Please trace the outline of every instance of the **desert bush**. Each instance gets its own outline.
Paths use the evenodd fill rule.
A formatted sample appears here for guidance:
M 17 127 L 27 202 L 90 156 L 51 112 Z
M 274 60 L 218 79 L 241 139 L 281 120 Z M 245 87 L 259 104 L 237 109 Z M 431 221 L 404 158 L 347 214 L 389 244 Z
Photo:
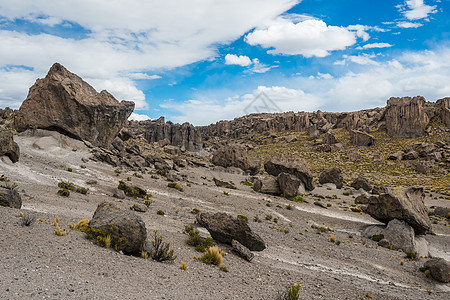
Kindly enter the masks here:
M 195 214 L 199 214 L 200 212 L 201 211 L 197 208 L 193 208 L 191 212 L 191 213 Z
M 162 169 L 157 169 L 156 173 L 161 176 L 166 176 L 167 175 L 167 171 Z
M 61 181 L 58 183 L 58 187 L 62 189 L 66 189 L 68 190 L 75 191 L 76 189 L 74 184 L 68 181 L 67 182 L 63 181 Z
M 132 175 L 138 178 L 141 178 L 142 180 L 143 177 L 144 176 L 136 172 Z
M 329 241 L 335 243 L 336 241 L 336 239 L 334 235 L 332 234 L 330 234 L 329 239 Z
M 185 271 L 186 269 L 187 271 L 188 266 L 186 262 L 182 261 L 180 267 L 179 266 L 180 269 Z
M 383 239 L 384 239 L 384 235 L 382 234 L 378 234 L 376 235 L 372 235 L 371 239 L 376 242 L 378 242 Z
M 36 218 L 34 215 L 30 214 L 26 214 L 25 216 L 24 214 L 21 220 L 22 222 L 21 221 L 22 226 L 26 226 L 26 227 L 30 226 L 35 222 Z
M 118 186 L 117 188 L 124 191 L 124 192 L 127 196 L 141 198 L 145 199 L 149 199 L 152 195 L 147 193 L 146 191 L 138 187 L 131 187 L 127 186 L 124 182 L 120 181 Z
M 158 210 L 157 213 L 159 215 L 165 215 L 165 212 L 162 210 Z
M 80 193 L 86 195 L 88 193 L 89 189 L 84 187 L 77 187 L 75 191 L 78 193 Z
M 61 230 L 58 224 L 56 224 L 55 233 L 56 235 L 61 236 L 65 236 L 66 234 L 66 232 Z
M 173 188 L 179 190 L 179 191 L 183 191 L 183 190 L 182 186 L 178 183 L 173 182 L 169 182 L 168 185 L 169 188 Z
M 149 254 L 152 259 L 160 262 L 165 261 L 173 261 L 177 258 L 174 255 L 174 250 L 170 248 L 170 242 L 166 243 L 167 242 L 163 242 L 163 240 L 162 236 L 158 236 L 157 231 L 155 231 L 154 238 L 151 242 L 152 242 L 152 246 L 153 246 Z
M 272 219 L 272 215 L 270 214 L 266 214 L 265 217 L 266 220 L 271 220 Z
M 412 251 L 405 251 L 406 255 L 406 257 L 412 260 L 418 260 L 419 257 L 418 256 L 416 252 Z
M 69 167 L 70 168 L 67 168 L 68 173 L 69 172 L 73 172 L 73 169 Z
M 222 250 L 216 246 L 215 246 L 208 248 L 208 250 L 204 252 L 202 256 L 198 258 L 198 259 L 207 264 L 212 264 L 220 267 L 222 265 L 223 259 L 224 254 Z
M 287 289 L 287 290 L 278 296 L 277 300 L 296 300 L 300 299 L 299 290 L 300 292 L 300 284 L 297 285 L 293 284 Z
M 237 218 L 243 220 L 243 221 L 248 223 L 248 217 L 244 215 L 237 215 Z
M 83 219 L 79 221 L 79 222 L 75 224 L 74 228 L 75 230 L 85 232 L 86 230 L 89 226 L 89 220 L 87 219 Z
M 70 191 L 67 189 L 60 189 L 59 191 L 58 189 L 58 194 L 64 197 L 69 197 L 70 195 Z
M 246 181 L 242 181 L 241 184 L 252 187 L 253 185 L 254 184 L 249 181 L 247 179 Z
M 195 229 L 191 226 L 185 226 L 184 233 L 188 235 L 189 237 L 186 243 L 191 246 L 195 247 L 196 251 L 200 252 L 204 252 L 209 248 L 216 245 L 213 241 L 212 238 L 204 238 L 199 235 L 199 231 Z
M 302 202 L 304 202 L 304 198 L 300 195 L 294 196 L 292 197 L 284 195 L 285 198 L 294 202 L 304 203 Z

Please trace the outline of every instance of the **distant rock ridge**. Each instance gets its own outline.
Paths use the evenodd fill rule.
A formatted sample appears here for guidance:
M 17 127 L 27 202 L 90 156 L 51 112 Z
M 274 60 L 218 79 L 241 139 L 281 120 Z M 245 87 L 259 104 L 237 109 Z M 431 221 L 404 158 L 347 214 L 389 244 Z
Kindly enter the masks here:
M 15 115 L 14 126 L 18 132 L 36 128 L 56 130 L 94 145 L 106 148 L 110 146 L 118 132 L 122 129 L 134 108 L 134 103 L 130 101 L 123 101 L 119 103 L 114 97 L 105 90 L 99 93 L 91 86 L 75 74 L 70 72 L 59 63 L 55 63 L 50 69 L 46 77 L 38 80 L 30 89 L 27 97 Z

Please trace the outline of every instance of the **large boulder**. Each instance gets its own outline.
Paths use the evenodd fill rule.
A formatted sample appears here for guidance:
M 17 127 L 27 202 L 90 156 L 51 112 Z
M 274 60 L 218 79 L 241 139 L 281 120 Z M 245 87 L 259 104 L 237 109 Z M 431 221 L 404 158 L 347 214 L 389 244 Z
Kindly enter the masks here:
M 441 258 L 437 258 L 435 259 L 431 259 L 425 262 L 424 266 L 430 271 L 430 275 L 437 281 L 441 282 L 446 283 L 450 282 L 450 263 L 445 260 L 446 259 Z
M 386 127 L 388 134 L 398 138 L 415 138 L 423 136 L 425 127 L 429 124 L 429 118 L 426 112 L 425 104 L 426 102 L 423 96 L 417 96 L 413 98 L 407 97 L 397 98 L 393 97 L 388 100 L 385 113 Z
M 303 183 L 297 177 L 291 174 L 285 173 L 280 173 L 277 178 L 278 183 L 281 191 L 284 195 L 289 197 L 293 197 L 297 196 L 299 187 Z
M 264 167 L 267 173 L 274 176 L 277 176 L 281 173 L 286 173 L 294 175 L 302 181 L 304 185 L 306 190 L 310 191 L 314 189 L 313 181 L 313 177 L 305 160 L 301 158 L 293 156 L 281 154 L 279 154 L 271 157 L 265 162 Z
M 356 178 L 351 184 L 351 188 L 352 187 L 357 190 L 362 189 L 368 192 L 369 192 L 372 190 L 372 186 L 368 181 L 366 178 L 359 176 L 361 177 Z
M 39 128 L 59 131 L 73 137 L 89 142 L 93 145 L 108 148 L 127 121 L 134 108 L 134 103 L 129 101 L 118 102 L 111 94 L 104 90 L 99 93 L 91 86 L 76 75 L 70 72 L 60 64 L 55 63 L 49 71 L 46 77 L 37 81 L 30 89 L 27 97 L 16 114 L 14 125 L 19 132 L 28 129 Z
M 375 137 L 367 133 L 357 130 L 351 130 L 351 140 L 354 145 L 361 146 L 370 146 L 374 145 L 375 141 Z
M 5 186 L 1 184 L 3 182 L 0 182 L 0 202 L 0 206 L 9 207 L 20 209 L 22 205 L 22 200 L 19 193 L 18 193 L 16 189 L 9 187 L 2 187 Z
M 20 154 L 20 149 L 18 145 L 13 139 L 13 133 L 9 130 L 4 129 L 0 128 L 0 156 L 8 156 L 13 163 L 17 162 L 19 160 Z
M 215 151 L 212 158 L 212 163 L 215 165 L 225 167 L 236 167 L 248 172 L 252 175 L 258 173 L 259 169 L 259 161 L 256 160 L 249 157 L 246 147 L 242 145 L 235 144 L 233 145 L 229 145 L 222 147 Z
M 208 230 L 213 239 L 217 240 L 217 241 L 231 245 L 234 239 L 252 251 L 261 251 L 266 248 L 265 244 L 261 237 L 252 231 L 246 222 L 240 219 L 231 216 L 225 213 L 218 212 L 214 214 L 210 213 L 200 213 L 197 217 L 197 222 Z
M 329 168 L 323 170 L 319 177 L 319 183 L 321 184 L 332 183 L 336 185 L 336 188 L 341 189 L 343 185 L 343 178 L 341 169 L 337 168 Z
M 382 222 L 387 223 L 393 219 L 404 220 L 415 230 L 416 234 L 425 234 L 431 231 L 431 222 L 428 216 L 427 210 L 424 204 L 425 195 L 422 188 L 409 187 L 405 190 L 401 188 L 391 188 L 388 193 L 383 193 L 378 196 L 374 196 L 370 197 L 369 203 L 365 211 L 374 218 Z
M 144 247 L 146 241 L 147 235 L 145 224 L 143 220 L 138 216 L 129 211 L 125 211 L 120 209 L 113 203 L 104 202 L 99 204 L 89 224 L 94 229 L 104 231 L 111 235 L 111 245 L 115 245 L 117 251 L 122 251 L 127 254 L 139 255 Z
M 450 127 L 450 97 L 448 97 L 436 101 L 436 103 L 440 110 L 440 116 L 444 124 L 448 127 Z
M 282 193 L 278 182 L 276 177 L 270 176 L 260 176 L 253 179 L 253 189 L 254 191 L 266 194 L 276 195 L 280 195 Z

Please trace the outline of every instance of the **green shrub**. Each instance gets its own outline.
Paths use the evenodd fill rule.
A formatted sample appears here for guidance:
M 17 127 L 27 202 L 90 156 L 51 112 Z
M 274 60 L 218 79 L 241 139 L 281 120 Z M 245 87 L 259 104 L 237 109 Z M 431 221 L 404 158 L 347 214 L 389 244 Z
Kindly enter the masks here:
M 412 251 L 405 251 L 406 255 L 406 257 L 412 260 L 417 260 L 419 258 L 416 252 Z
M 168 185 L 169 188 L 173 188 L 178 190 L 182 192 L 183 190 L 182 186 L 178 183 L 173 182 L 169 182 Z
M 162 169 L 158 169 L 157 168 L 156 173 L 161 176 L 165 176 L 167 175 L 167 171 Z
M 371 239 L 376 242 L 378 242 L 382 240 L 383 238 L 384 240 L 384 235 L 382 234 L 375 234 L 377 235 L 372 235 Z
M 132 187 L 129 186 L 122 181 L 120 181 L 118 187 L 118 189 L 123 190 L 126 195 L 132 197 L 142 198 L 145 199 L 149 199 L 152 195 L 147 193 L 146 191 L 141 188 L 136 186 Z
M 191 213 L 195 214 L 199 214 L 200 212 L 200 210 L 196 208 L 193 208 L 191 212 Z
M 248 223 L 248 217 L 244 215 L 238 215 L 237 218 L 243 220 L 243 221 Z
M 162 210 L 158 210 L 157 213 L 159 215 L 165 215 L 165 212 Z
M 67 189 L 60 189 L 59 191 L 58 189 L 58 194 L 65 197 L 69 197 L 70 195 L 70 191 Z
M 242 181 L 241 184 L 248 186 L 253 187 L 253 183 L 249 182 L 251 181 L 245 180 L 247 181 Z
M 280 300 L 296 300 L 300 299 L 299 290 L 300 292 L 300 285 L 298 284 L 299 285 L 292 284 L 288 290 L 280 295 L 279 295 L 277 299 Z
M 58 187 L 62 189 L 66 189 L 68 190 L 75 191 L 76 189 L 74 184 L 70 182 L 61 181 L 58 183 Z
M 134 176 L 138 178 L 141 178 L 142 180 L 143 176 L 143 175 L 140 174 L 135 172 L 133 175 Z
M 223 194 L 227 196 L 229 196 L 229 193 L 225 191 L 223 191 Z
M 189 237 L 187 241 L 185 242 L 189 245 L 195 247 L 196 251 L 200 252 L 204 252 L 209 248 L 216 245 L 213 241 L 212 238 L 203 238 L 199 235 L 199 231 L 194 229 L 192 226 L 185 226 L 184 233 L 188 235 Z
M 67 170 L 69 172 L 73 172 L 73 169 L 69 167 Z
M 289 204 L 286 206 L 286 209 L 291 210 L 293 209 L 293 206 Z
M 304 203 L 302 202 L 304 202 L 304 198 L 300 195 L 299 195 L 292 197 L 284 195 L 285 198 L 294 202 Z
M 86 195 L 88 193 L 89 189 L 84 187 L 77 187 L 76 190 L 77 193 L 80 193 Z
M 155 230 L 154 238 L 152 241 L 152 246 L 153 246 L 149 254 L 152 259 L 160 262 L 165 261 L 173 261 L 175 260 L 177 256 L 174 256 L 174 250 L 170 248 L 170 242 L 166 243 L 167 242 L 163 242 L 163 240 L 162 236 L 158 236 L 156 231 Z
M 272 215 L 270 214 L 266 214 L 265 217 L 266 220 L 271 220 L 272 219 Z

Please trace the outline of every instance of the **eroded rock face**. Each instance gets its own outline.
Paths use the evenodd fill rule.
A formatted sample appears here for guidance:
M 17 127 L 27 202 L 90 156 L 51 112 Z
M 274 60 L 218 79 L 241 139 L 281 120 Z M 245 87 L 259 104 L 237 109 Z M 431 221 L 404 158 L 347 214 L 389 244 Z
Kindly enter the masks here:
M 341 189 L 343 185 L 343 180 L 342 171 L 338 168 L 330 168 L 328 169 L 324 169 L 320 175 L 319 178 L 319 183 L 322 184 L 328 183 L 332 183 L 336 185 L 336 188 Z
M 304 185 L 306 190 L 310 191 L 314 189 L 313 181 L 313 177 L 305 160 L 301 158 L 293 156 L 281 154 L 279 154 L 271 157 L 265 162 L 264 167 L 267 173 L 274 176 L 277 176 L 281 173 L 286 173 L 294 175 L 302 181 Z
M 13 139 L 13 135 L 11 131 L 4 129 L 0 129 L 0 156 L 4 156 L 5 155 L 9 157 L 13 163 L 17 162 L 19 160 L 20 154 L 20 149 L 18 145 Z
M 20 209 L 22 205 L 22 201 L 20 195 L 17 191 L 16 189 L 0 187 L 0 206 L 10 207 Z
M 248 155 L 246 147 L 242 145 L 234 144 L 236 145 L 228 145 L 220 148 L 213 154 L 212 161 L 214 165 L 225 167 L 236 167 L 248 172 L 252 175 L 256 174 L 259 170 L 259 162 L 250 158 Z
M 351 139 L 353 144 L 359 146 L 370 146 L 374 145 L 375 141 L 375 140 L 374 136 L 358 130 L 352 130 L 351 133 Z
M 298 190 L 301 184 L 301 181 L 295 176 L 291 174 L 285 173 L 280 173 L 277 178 L 277 179 L 281 192 L 285 195 L 289 197 L 294 197 L 298 194 Z
M 429 122 L 429 118 L 426 112 L 425 105 L 425 99 L 421 96 L 417 96 L 413 98 L 407 97 L 397 98 L 393 97 L 388 100 L 385 113 L 386 127 L 388 134 L 398 138 L 416 138 L 422 136 L 425 128 Z
M 111 236 L 111 245 L 118 245 L 117 251 L 122 251 L 127 254 L 140 254 L 146 241 L 147 234 L 145 224 L 142 219 L 131 212 L 121 210 L 113 203 L 104 202 L 99 204 L 89 224 L 93 228 L 108 232 Z
M 257 192 L 274 195 L 279 195 L 282 193 L 278 182 L 276 177 L 270 176 L 260 176 L 256 178 L 255 178 L 253 182 L 253 190 Z
M 362 189 L 368 192 L 372 191 L 372 187 L 366 178 L 362 177 L 358 177 L 351 183 L 351 187 L 352 187 L 357 190 Z
M 261 237 L 252 231 L 246 222 L 240 219 L 231 216 L 225 213 L 202 213 L 197 216 L 197 222 L 208 230 L 212 237 L 216 240 L 223 243 L 231 244 L 234 239 L 252 251 L 261 251 L 266 248 L 265 244 Z
M 44 79 L 38 79 L 30 89 L 27 97 L 16 114 L 14 125 L 18 131 L 37 128 L 56 130 L 90 143 L 94 145 L 106 148 L 110 146 L 118 132 L 122 129 L 134 108 L 134 103 L 129 101 L 118 102 L 114 97 L 105 90 L 99 93 L 91 86 L 76 75 L 70 72 L 60 64 L 55 62 Z
M 374 196 L 370 197 L 369 203 L 366 209 L 366 213 L 370 214 L 374 218 L 382 222 L 387 223 L 393 219 L 404 220 L 415 230 L 416 234 L 425 234 L 431 231 L 431 222 L 428 216 L 427 210 L 424 204 L 425 195 L 422 188 L 411 187 L 405 190 L 401 188 L 390 188 L 388 193 L 383 193 L 378 196 Z
M 440 110 L 440 115 L 443 122 L 447 127 L 450 127 L 450 97 L 449 97 L 438 100 L 436 103 L 438 107 Z

